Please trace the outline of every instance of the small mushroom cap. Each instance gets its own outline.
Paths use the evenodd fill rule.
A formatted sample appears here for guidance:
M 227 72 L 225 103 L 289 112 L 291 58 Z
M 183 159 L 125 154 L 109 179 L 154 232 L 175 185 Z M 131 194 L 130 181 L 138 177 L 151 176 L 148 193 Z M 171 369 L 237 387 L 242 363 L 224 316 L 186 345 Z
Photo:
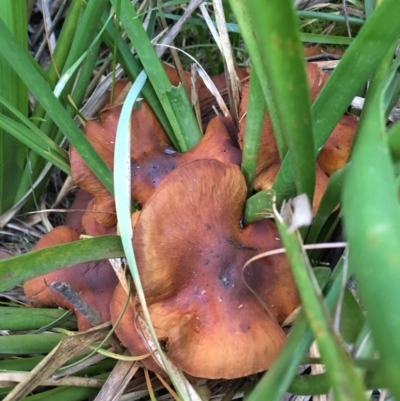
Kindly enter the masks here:
M 329 176 L 346 164 L 349 157 L 358 123 L 356 117 L 351 115 L 344 115 L 341 119 L 326 142 L 317 159 L 323 171 Z
M 71 286 L 89 305 L 93 310 L 101 313 L 103 321 L 108 321 L 110 318 L 109 306 L 115 287 L 118 282 L 117 278 L 110 264 L 107 260 L 93 262 L 80 264 L 57 270 L 29 280 L 24 283 L 24 291 L 27 297 L 36 306 L 46 305 L 49 306 L 56 306 L 75 311 L 78 322 L 78 327 L 81 331 L 92 327 L 85 317 L 74 309 L 73 305 L 57 292 L 49 287 L 54 281 L 65 282 Z M 79 240 L 79 234 L 71 228 L 66 226 L 59 226 L 54 229 L 43 237 L 35 246 L 34 250 L 41 249 L 52 246 Z
M 145 154 L 137 158 L 132 160 L 131 169 L 131 178 L 132 196 L 139 204 L 144 205 L 162 180 L 172 171 L 183 165 L 196 160 L 205 159 L 213 159 L 218 160 L 224 163 L 231 163 L 239 165 L 241 160 L 241 153 L 239 149 L 233 146 L 227 129 L 223 121 L 219 117 L 215 117 L 209 123 L 205 134 L 197 145 L 189 151 L 184 153 L 174 152 L 166 152 L 166 150 L 161 148 Z
M 96 213 L 96 219 L 102 224 L 106 226 L 111 226 L 116 224 L 116 220 L 114 199 L 112 196 L 86 164 L 72 145 L 69 150 L 72 175 L 73 179 L 76 185 L 90 193 L 96 198 L 96 204 L 93 209 Z M 120 110 L 117 106 L 102 114 L 98 123 L 93 121 L 87 122 L 85 129 L 87 139 L 91 144 L 110 169 L 113 169 L 113 160 L 115 136 Z
M 136 107 L 132 113 L 131 120 L 131 134 L 132 138 L 131 155 L 134 159 L 141 157 L 157 150 L 164 149 L 171 145 L 163 129 L 147 103 L 143 101 L 140 105 Z M 91 193 L 97 199 L 92 211 L 96 212 L 96 220 L 105 226 L 112 226 L 116 224 L 115 203 L 113 197 L 88 167 L 74 148 L 70 146 L 70 157 L 72 173 L 74 181 L 79 187 Z M 90 121 L 86 124 L 85 131 L 88 140 L 111 170 L 113 169 L 113 162 L 116 132 L 121 111 L 122 106 L 110 106 L 101 111 L 99 122 Z
M 277 356 L 285 340 L 285 335 L 279 324 L 299 305 L 299 299 L 287 259 L 283 254 L 260 259 L 247 267 L 243 274 L 247 283 L 262 301 L 265 308 L 242 281 L 242 267 L 248 259 L 258 254 L 281 246 L 276 228 L 272 222 L 265 219 L 240 229 L 240 221 L 247 191 L 244 179 L 238 167 L 213 160 L 201 160 L 184 165 L 166 177 L 143 208 L 136 227 L 133 243 L 136 258 L 151 317 L 158 337 L 172 361 L 185 372 L 195 377 L 218 378 L 231 378 L 240 377 L 266 370 Z

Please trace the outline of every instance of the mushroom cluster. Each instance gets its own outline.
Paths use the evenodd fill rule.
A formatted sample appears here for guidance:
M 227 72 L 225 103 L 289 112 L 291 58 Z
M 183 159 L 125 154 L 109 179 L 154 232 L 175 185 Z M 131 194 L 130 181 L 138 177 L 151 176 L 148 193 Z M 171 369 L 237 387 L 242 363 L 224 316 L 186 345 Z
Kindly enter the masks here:
M 246 261 L 257 254 L 282 247 L 273 221 L 263 219 L 243 227 L 241 221 L 247 190 L 240 168 L 241 152 L 235 143 L 243 144 L 245 117 L 241 119 L 236 141 L 232 140 L 231 126 L 221 117 L 210 118 L 210 95 L 200 80 L 197 86 L 203 113 L 208 116 L 202 121 L 206 131 L 199 143 L 188 152 L 180 153 L 174 149 L 153 112 L 144 100 L 133 111 L 131 117 L 131 186 L 133 200 L 142 210 L 134 216 L 134 232 L 133 245 L 144 291 L 156 334 L 167 355 L 176 366 L 191 376 L 209 378 L 236 378 L 266 370 L 276 358 L 285 341 L 285 334 L 280 324 L 299 306 L 299 298 L 287 259 L 284 255 L 264 257 L 243 270 Z M 24 286 L 27 296 L 36 304 L 56 305 L 74 310 L 74 305 L 60 297 L 49 285 L 54 280 L 67 282 L 91 308 L 100 313 L 102 320 L 116 322 L 126 302 L 127 295 L 118 281 L 108 261 L 70 267 L 27 281 Z M 99 235 L 115 232 L 116 219 L 114 199 L 86 165 L 72 146 L 70 156 L 74 182 L 87 192 L 84 207 L 88 211 L 75 222 L 67 222 L 65 227 L 58 227 L 44 237 L 37 247 L 77 240 L 80 233 Z M 110 104 L 103 109 L 97 122 L 89 121 L 85 129 L 87 138 L 109 167 L 113 168 L 114 142 L 122 105 Z M 327 143 L 317 163 L 317 186 L 325 187 L 329 175 L 347 159 L 354 131 L 352 117 L 345 116 L 336 136 Z M 280 162 L 271 125 L 267 114 L 264 122 L 254 190 L 260 190 L 271 186 L 279 168 Z M 133 356 L 149 353 L 139 321 L 142 317 L 141 305 L 136 298 L 130 304 L 116 329 L 116 335 Z M 328 77 L 313 64 L 307 64 L 311 96 L 315 98 Z M 239 113 L 244 116 L 247 106 L 248 86 L 244 85 Z M 156 360 L 151 356 L 142 362 L 149 369 L 162 372 Z M 86 329 L 92 324 L 77 312 L 79 328 Z M 165 66 L 172 83 L 177 83 L 176 71 Z M 225 86 L 220 76 L 213 79 L 220 90 Z M 248 76 L 245 70 L 237 70 L 242 78 Z M 185 76 L 184 86 L 189 90 L 189 77 Z M 319 202 L 316 194 L 314 206 Z

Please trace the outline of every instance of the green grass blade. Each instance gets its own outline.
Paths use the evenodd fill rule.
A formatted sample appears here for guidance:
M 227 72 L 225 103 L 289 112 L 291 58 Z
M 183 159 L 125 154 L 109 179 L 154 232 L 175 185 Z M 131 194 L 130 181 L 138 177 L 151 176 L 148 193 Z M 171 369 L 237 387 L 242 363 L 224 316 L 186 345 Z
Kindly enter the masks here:
M 275 194 L 271 191 L 262 190 L 248 199 L 245 205 L 244 214 L 243 216 L 244 224 L 248 224 L 255 221 L 271 216 L 273 212 L 271 211 L 273 210 L 272 206 L 275 200 Z
M 301 32 L 300 35 L 300 39 L 302 42 L 311 43 L 317 43 L 335 45 L 349 45 L 353 42 L 353 38 L 339 36 L 327 35 L 312 33 L 307 33 Z
M 0 130 L 0 215 L 10 209 L 15 204 L 15 195 L 20 185 L 20 179 L 26 160 L 26 147 L 15 138 L 5 131 Z M 11 104 L 25 116 L 27 116 L 28 110 L 28 92 L 27 87 L 15 71 L 6 56 L 0 52 L 0 69 L 1 73 L 0 88 L 0 95 L 8 99 Z M 26 2 L 22 1 L 4 0 L 0 2 L 0 20 L 3 26 L 5 26 L 14 42 L 23 49 L 27 50 L 27 25 Z M 0 113 L 12 118 L 12 114 L 0 105 Z M 8 40 L 2 36 L 2 41 Z
M 61 148 L 54 150 L 55 143 L 54 142 L 50 148 L 42 139 L 37 137 L 34 132 L 25 126 L 4 115 L 0 115 L 0 127 L 26 145 L 54 165 L 69 175 L 71 174 L 69 159 L 63 155 L 62 149 Z
M 173 108 L 175 115 L 180 117 L 177 119 L 182 135 L 184 141 L 188 149 L 193 148 L 200 140 L 202 136 L 201 132 L 190 102 L 184 87 L 181 83 L 178 87 L 173 87 L 165 93 L 168 99 Z M 196 127 L 195 131 L 192 127 Z
M 246 118 L 246 123 L 243 147 L 241 170 L 246 180 L 248 190 L 248 194 L 252 194 L 255 176 L 258 153 L 262 129 L 262 125 L 266 110 L 265 100 L 258 78 L 256 74 L 252 74 L 250 80 L 248 104 Z
M 307 193 L 309 200 L 313 198 L 315 182 L 315 171 L 313 145 L 313 139 L 310 115 L 310 104 L 304 63 L 302 46 L 299 38 L 297 18 L 291 0 L 273 0 L 267 2 L 260 0 L 245 3 L 241 2 L 241 7 L 247 10 L 246 14 L 248 18 L 239 15 L 236 6 L 239 0 L 230 0 L 235 16 L 238 20 L 242 32 L 247 31 L 251 32 L 252 40 L 245 41 L 251 57 L 256 59 L 261 58 L 261 63 L 254 63 L 254 69 L 263 88 L 262 82 L 268 81 L 271 89 L 265 95 L 268 110 L 273 103 L 277 112 L 270 115 L 276 138 L 284 138 L 289 150 L 288 154 L 293 174 L 294 181 L 298 193 Z
M 25 358 L 25 357 L 2 360 L 1 363 L 2 369 L 6 370 L 23 371 L 29 371 L 35 367 L 43 358 L 44 357 L 38 356 L 36 357 L 29 357 Z
M 398 377 L 400 377 L 400 366 L 398 362 L 400 355 L 400 345 L 397 335 L 400 329 L 397 306 L 400 302 L 398 287 L 400 279 L 400 254 L 399 250 L 400 236 L 400 217 L 396 183 L 394 172 L 388 153 L 385 112 L 385 94 L 393 88 L 393 79 L 400 64 L 399 58 L 394 64 L 380 88 L 368 94 L 359 125 L 358 136 L 353 152 L 352 159 L 345 183 L 343 197 L 344 225 L 350 248 L 350 268 L 355 274 L 376 345 L 381 357 L 381 367 L 387 386 L 395 398 L 400 398 L 400 389 L 398 385 Z M 386 5 L 384 1 L 370 19 Z M 364 205 L 360 209 L 360 202 Z
M 70 80 L 77 72 L 79 68 L 90 52 L 91 53 L 97 55 L 97 52 L 94 51 L 94 48 L 98 46 L 97 44 L 107 26 L 108 23 L 111 18 L 111 15 L 94 39 L 89 45 L 89 46 L 77 60 L 68 68 L 66 70 L 62 75 L 58 81 L 53 91 L 56 97 L 58 98 L 64 90 L 67 84 Z M 97 59 L 97 56 L 94 58 Z
M 281 239 L 286 249 L 291 268 L 297 285 L 302 303 L 302 309 L 313 332 L 321 353 L 322 359 L 326 367 L 327 373 L 329 375 L 334 397 L 336 401 L 343 401 L 366 400 L 364 387 L 361 378 L 354 368 L 349 356 L 342 346 L 334 332 L 329 314 L 320 292 L 314 275 L 310 267 L 308 259 L 301 246 L 300 237 L 297 232 L 289 233 L 287 225 L 282 220 L 278 214 L 276 221 Z
M 283 398 L 297 372 L 303 358 L 309 349 L 314 338 L 309 325 L 303 312 L 301 312 L 289 334 L 285 345 L 277 359 L 268 371 L 259 382 L 250 396 L 248 401 L 268 400 L 269 401 L 281 401 Z M 330 283 L 325 301 L 328 307 L 332 310 L 338 300 L 342 284 L 343 268 L 343 263 L 340 263 L 335 269 L 331 276 Z M 326 284 L 317 274 L 316 276 L 322 289 Z
M 40 131 L 31 121 L 31 120 L 26 117 L 15 108 L 13 106 L 8 100 L 1 96 L 0 97 L 0 104 L 3 104 L 14 116 L 18 120 L 22 123 L 33 132 L 33 133 L 37 138 L 43 144 L 43 148 L 49 147 L 56 152 L 62 157 L 67 160 L 69 159 L 67 151 L 66 151 L 60 147 L 49 138 Z
M 312 11 L 308 11 L 298 10 L 297 15 L 302 18 L 307 18 L 314 19 L 331 21 L 340 22 L 346 22 L 346 20 L 344 16 L 336 14 L 330 13 Z M 350 24 L 361 25 L 365 24 L 365 20 L 360 18 L 352 17 L 348 17 L 347 20 Z
M 124 70 L 132 82 L 137 78 L 142 70 L 142 66 L 141 65 L 132 54 L 128 45 L 119 35 L 116 49 L 113 48 L 114 44 L 113 40 L 115 33 L 115 28 L 111 20 L 107 25 L 107 27 L 103 35 L 104 42 L 110 50 L 116 52 L 118 55 L 118 59 Z M 172 132 L 172 130 L 161 104 L 154 90 L 149 81 L 146 82 L 142 90 L 143 95 L 160 122 L 166 132 Z M 101 20 L 101 25 L 105 24 L 107 20 L 107 16 L 104 13 Z
M 392 126 L 388 132 L 388 142 L 393 159 L 396 163 L 400 161 L 400 124 L 399 122 Z
M 63 334 L 54 333 L 50 334 L 41 334 L 30 334 L 16 335 L 0 336 L 0 354 L 9 355 L 22 355 L 42 353 L 48 353 L 66 336 Z
M 99 236 L 99 237 L 68 243 L 30 252 L 26 254 L 0 261 L 0 292 L 7 290 L 29 279 L 49 272 L 55 270 L 76 264 L 98 260 L 120 257 L 124 256 L 120 238 L 117 236 Z
M 121 0 L 121 22 L 133 44 L 141 62 L 158 97 L 161 103 L 173 130 L 173 133 L 168 133 L 172 142 L 177 149 L 183 151 L 187 151 L 196 143 L 200 140 L 202 135 L 195 119 L 190 119 L 189 124 L 182 129 L 181 113 L 183 109 L 185 114 L 194 114 L 192 108 L 188 107 L 188 103 L 184 104 L 176 98 L 170 102 L 167 92 L 171 90 L 172 86 L 165 73 L 149 39 L 142 25 L 141 21 L 137 16 L 133 6 L 129 0 Z M 190 135 L 190 142 L 186 142 L 184 134 Z M 118 0 L 110 0 L 115 8 Z
M 84 401 L 93 398 L 99 391 L 99 389 L 88 388 L 74 387 L 59 387 L 54 389 L 42 392 L 22 398 L 23 401 L 55 401 L 53 400 L 62 401 Z
M 377 0 L 364 0 L 364 6 L 365 14 L 366 18 L 369 18 L 372 14 L 375 8 Z
M 59 75 L 63 69 L 68 55 L 70 51 L 75 32 L 79 21 L 83 4 L 81 0 L 72 0 L 60 32 L 54 52 L 52 60 L 47 70 L 47 75 L 52 85 L 51 87 L 54 88 Z M 43 118 L 45 114 L 45 111 L 39 102 L 37 103 L 32 113 L 32 117 L 36 117 Z
M 39 329 L 44 326 L 50 325 L 55 321 L 63 317 L 66 313 L 68 314 L 67 319 L 72 321 L 71 322 L 63 323 L 62 327 L 68 328 L 72 329 L 76 327 L 76 322 L 69 312 L 61 309 L 17 307 L 0 307 L 0 330 L 30 330 Z
M 98 32 L 97 30 L 98 24 L 102 16 L 105 9 L 108 9 L 108 0 L 88 0 L 85 10 L 74 34 L 72 45 L 64 66 L 62 73 L 65 73 L 82 55 L 89 47 L 94 40 Z M 66 87 L 65 92 L 70 94 L 73 83 L 73 79 Z
M 64 133 L 72 144 L 81 155 L 83 159 L 109 191 L 112 193 L 113 189 L 111 172 L 106 165 L 87 140 L 81 131 L 76 126 L 65 110 L 52 93 L 51 89 L 47 83 L 32 64 L 26 54 L 16 42 L 2 21 L 0 19 L 0 35 L 4 41 L 4 46 L 1 47 L 0 52 L 6 58 L 40 102 L 50 116 L 57 125 Z
M 334 44 L 339 45 L 348 45 L 352 43 L 353 39 L 348 37 L 340 36 L 328 35 L 309 33 L 299 32 L 301 42 L 312 43 Z M 249 33 L 245 31 L 241 32 L 238 25 L 233 23 L 227 23 L 226 25 L 229 32 L 240 33 L 244 36 Z M 202 19 L 194 18 L 190 18 L 186 21 L 191 24 L 202 27 L 207 27 L 207 25 Z M 173 14 L 167 13 L 163 13 L 159 12 L 158 16 L 173 20 L 179 20 L 180 16 Z M 232 7 L 238 7 L 238 3 L 234 6 L 232 2 Z M 212 22 L 216 25 L 215 21 Z M 254 62 L 254 58 L 252 61 Z
M 328 394 L 330 389 L 328 374 L 324 373 L 323 374 L 313 375 L 309 375 L 297 376 L 295 380 L 292 383 L 288 390 L 288 392 L 300 395 L 304 395 L 308 396 L 311 395 Z M 384 387 L 382 377 L 374 372 L 367 372 L 365 376 L 366 388 L 370 390 L 373 390 Z

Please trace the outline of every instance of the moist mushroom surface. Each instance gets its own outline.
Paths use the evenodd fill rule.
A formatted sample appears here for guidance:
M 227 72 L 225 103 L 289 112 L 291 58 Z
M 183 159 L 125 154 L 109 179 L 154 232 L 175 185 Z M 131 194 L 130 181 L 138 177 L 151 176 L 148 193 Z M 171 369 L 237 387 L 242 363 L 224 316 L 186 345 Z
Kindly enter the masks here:
M 238 167 L 213 160 L 200 160 L 185 165 L 169 174 L 160 184 L 143 208 L 135 229 L 133 244 L 141 279 L 150 313 L 157 335 L 167 354 L 179 368 L 193 376 L 211 378 L 235 378 L 266 370 L 277 356 L 285 340 L 285 335 L 279 324 L 299 305 L 299 299 L 286 257 L 282 255 L 264 258 L 254 263 L 244 271 L 243 276 L 251 291 L 243 282 L 242 269 L 245 262 L 253 256 L 262 252 L 281 247 L 276 228 L 270 220 L 260 220 L 244 228 L 239 227 L 247 190 L 244 179 Z M 124 344 L 128 343 L 119 333 L 117 327 L 117 333 Z M 136 304 L 138 314 L 141 307 Z

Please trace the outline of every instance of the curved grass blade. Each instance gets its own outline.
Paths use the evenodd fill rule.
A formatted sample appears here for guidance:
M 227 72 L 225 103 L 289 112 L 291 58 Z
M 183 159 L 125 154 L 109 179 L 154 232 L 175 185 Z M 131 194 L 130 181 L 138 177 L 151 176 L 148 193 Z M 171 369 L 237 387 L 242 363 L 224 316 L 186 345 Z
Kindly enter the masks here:
M 69 159 L 62 154 L 66 152 L 53 142 L 51 146 L 48 145 L 48 141 L 44 142 L 42 138 L 38 138 L 32 130 L 8 117 L 4 115 L 0 115 L 0 127 L 11 135 L 18 139 L 22 143 L 26 145 L 48 161 L 69 175 L 71 174 Z M 59 153 L 58 150 L 64 151 Z M 57 146 L 60 149 L 56 149 Z
M 26 254 L 0 261 L 0 292 L 10 289 L 26 280 L 48 272 L 76 264 L 81 263 L 104 259 L 115 258 L 124 256 L 121 240 L 118 236 L 112 235 L 109 235 L 68 243 L 30 252 Z
M 278 143 L 284 140 L 289 150 L 288 155 L 297 193 L 306 193 L 309 199 L 313 199 L 315 180 L 315 171 L 313 146 L 313 139 L 310 114 L 310 103 L 303 56 L 303 51 L 298 32 L 298 22 L 291 0 L 272 0 L 267 2 L 260 0 L 245 3 L 238 0 L 231 0 L 232 8 L 239 23 L 242 32 L 249 32 L 250 37 L 243 35 L 246 45 L 253 60 L 254 70 L 263 88 L 268 110 L 274 105 L 275 112 L 270 114 L 271 120 Z M 263 84 L 266 80 L 271 90 L 267 90 Z
M 339 22 L 346 22 L 346 18 L 344 16 L 336 14 L 330 13 L 311 11 L 307 11 L 299 10 L 296 12 L 299 17 L 304 18 L 323 20 Z M 352 17 L 348 17 L 347 20 L 350 24 L 361 25 L 365 24 L 365 20 L 360 18 Z
M 281 216 L 276 212 L 276 221 L 279 233 L 286 250 L 291 267 L 299 292 L 302 303 L 302 310 L 305 315 L 317 342 L 328 374 L 330 378 L 334 399 L 337 401 L 342 401 L 367 400 L 365 396 L 365 389 L 360 376 L 353 366 L 350 358 L 346 351 L 342 346 L 333 329 L 330 316 L 325 305 L 307 256 L 302 247 L 300 237 L 297 232 L 290 233 Z
M 7 59 L 36 97 L 59 128 L 67 137 L 71 143 L 77 150 L 85 162 L 92 170 L 109 191 L 112 193 L 113 189 L 111 172 L 107 166 L 94 149 L 82 133 L 76 126 L 65 110 L 53 94 L 49 85 L 38 72 L 27 55 L 14 39 L 0 18 L 0 35 L 3 39 L 3 46 L 1 46 L 0 51 Z
M 400 64 L 399 58 L 391 68 L 390 72 L 379 88 L 368 95 L 359 124 L 358 137 L 353 150 L 352 160 L 345 182 L 343 196 L 344 225 L 350 248 L 350 268 L 356 277 L 376 346 L 381 356 L 381 367 L 386 384 L 395 398 L 400 398 L 400 389 L 398 385 L 398 377 L 400 377 L 400 366 L 398 362 L 400 355 L 400 345 L 397 334 L 400 330 L 400 323 L 397 306 L 400 302 L 398 287 L 400 280 L 400 254 L 399 250 L 400 238 L 400 214 L 395 176 L 388 152 L 387 134 L 385 126 L 386 94 L 393 89 L 393 81 Z M 386 5 L 385 0 L 371 18 Z
M 275 194 L 271 191 L 263 190 L 252 196 L 246 202 L 243 216 L 244 224 L 248 224 L 254 221 L 273 216 L 273 204 L 275 200 Z
M 158 353 L 169 376 L 180 396 L 184 400 L 201 400 L 201 399 L 182 373 L 172 366 L 165 356 L 158 341 L 147 306 L 145 297 L 138 270 L 132 245 L 133 233 L 131 219 L 131 197 L 130 182 L 131 178 L 130 165 L 130 125 L 132 108 L 146 80 L 147 74 L 143 71 L 133 85 L 125 101 L 122 109 L 118 126 L 115 146 L 114 169 L 114 175 L 119 178 L 115 180 L 116 208 L 122 242 L 128 263 L 135 285 L 136 291 L 142 307 L 144 317 L 155 345 Z

